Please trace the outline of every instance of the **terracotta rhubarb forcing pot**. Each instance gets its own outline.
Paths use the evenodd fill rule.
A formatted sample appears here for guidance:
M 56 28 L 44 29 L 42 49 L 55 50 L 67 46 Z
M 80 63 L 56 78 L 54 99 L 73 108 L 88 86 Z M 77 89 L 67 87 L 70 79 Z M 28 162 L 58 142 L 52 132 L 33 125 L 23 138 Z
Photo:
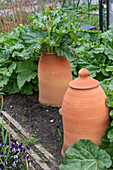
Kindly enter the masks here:
M 88 77 L 89 71 L 83 68 L 79 72 L 80 77 L 74 80 L 69 83 L 69 86 L 64 96 L 62 107 L 62 114 L 63 124 L 64 136 L 63 147 L 61 153 L 64 158 L 66 149 L 76 142 L 81 139 L 88 139 L 95 143 L 99 145 L 101 141 L 101 137 L 104 133 L 106 129 L 109 125 L 109 109 L 106 104 L 106 95 L 103 90 L 99 84 L 99 81 L 96 80 L 90 77 Z
M 58 57 L 56 53 L 42 53 L 39 60 L 38 71 L 39 89 L 39 101 L 40 103 L 52 106 L 60 106 L 62 105 L 62 101 L 65 93 L 68 87 L 69 82 L 72 80 L 72 76 L 70 64 L 68 60 L 63 56 L 62 57 Z

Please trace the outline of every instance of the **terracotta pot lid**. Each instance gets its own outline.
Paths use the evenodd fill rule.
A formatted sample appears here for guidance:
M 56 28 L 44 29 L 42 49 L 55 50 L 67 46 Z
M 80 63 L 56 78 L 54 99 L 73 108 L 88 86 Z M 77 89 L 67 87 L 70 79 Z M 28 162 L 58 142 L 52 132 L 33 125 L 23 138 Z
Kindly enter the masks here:
M 80 70 L 79 73 L 80 77 L 77 78 L 69 83 L 69 85 L 71 88 L 78 89 L 91 89 L 96 87 L 99 86 L 99 81 L 94 79 L 93 78 L 88 76 L 89 75 L 89 71 L 86 69 L 84 68 Z

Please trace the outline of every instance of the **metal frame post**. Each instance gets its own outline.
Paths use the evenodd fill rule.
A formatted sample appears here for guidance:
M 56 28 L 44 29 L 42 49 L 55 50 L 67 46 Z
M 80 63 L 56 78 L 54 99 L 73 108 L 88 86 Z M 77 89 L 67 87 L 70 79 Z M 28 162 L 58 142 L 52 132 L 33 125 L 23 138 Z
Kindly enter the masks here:
M 90 13 L 89 15 L 90 9 L 90 4 L 89 0 L 88 1 L 88 18 L 90 17 Z
M 99 0 L 99 26 L 101 31 L 103 32 L 103 13 L 102 0 Z
M 75 10 L 75 0 L 73 0 L 73 10 Z
M 66 0 L 63 0 L 62 9 L 64 7 L 65 1 Z
M 109 28 L 109 0 L 107 0 L 106 4 L 107 6 L 107 31 Z

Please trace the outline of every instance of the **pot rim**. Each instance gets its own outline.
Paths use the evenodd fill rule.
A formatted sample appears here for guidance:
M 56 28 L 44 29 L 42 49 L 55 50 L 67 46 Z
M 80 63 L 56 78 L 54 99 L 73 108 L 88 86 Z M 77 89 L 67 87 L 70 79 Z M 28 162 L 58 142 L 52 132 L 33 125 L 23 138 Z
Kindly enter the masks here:
M 69 87 L 73 89 L 80 90 L 87 90 L 91 89 L 96 88 L 100 85 L 98 83 L 97 85 L 90 87 L 73 87 L 73 86 L 69 84 Z
M 56 54 L 58 53 L 53 53 L 41 52 L 44 54 L 49 55 Z

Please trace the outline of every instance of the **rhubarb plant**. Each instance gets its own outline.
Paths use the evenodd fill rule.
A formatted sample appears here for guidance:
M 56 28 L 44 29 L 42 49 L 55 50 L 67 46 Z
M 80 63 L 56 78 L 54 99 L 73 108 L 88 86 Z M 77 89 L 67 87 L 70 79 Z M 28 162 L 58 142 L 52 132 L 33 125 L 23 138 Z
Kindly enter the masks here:
M 63 14 L 61 9 L 59 10 L 52 10 L 48 8 L 49 9 L 46 9 L 45 13 L 36 13 L 36 14 L 29 17 L 29 20 L 33 20 L 31 23 L 35 31 L 32 34 L 28 32 L 27 34 L 25 33 L 22 34 L 22 38 L 25 44 L 26 43 L 30 43 L 30 45 L 32 48 L 37 50 L 37 52 L 41 51 L 42 52 L 53 53 L 57 53 L 59 57 L 62 56 L 64 56 L 68 58 L 68 60 L 71 58 L 73 58 L 73 52 L 70 47 L 72 43 L 77 41 L 78 37 L 76 32 L 76 28 L 79 24 L 75 22 L 72 23 L 69 19 L 70 18 L 70 14 Z M 33 44 L 34 42 L 34 46 Z

